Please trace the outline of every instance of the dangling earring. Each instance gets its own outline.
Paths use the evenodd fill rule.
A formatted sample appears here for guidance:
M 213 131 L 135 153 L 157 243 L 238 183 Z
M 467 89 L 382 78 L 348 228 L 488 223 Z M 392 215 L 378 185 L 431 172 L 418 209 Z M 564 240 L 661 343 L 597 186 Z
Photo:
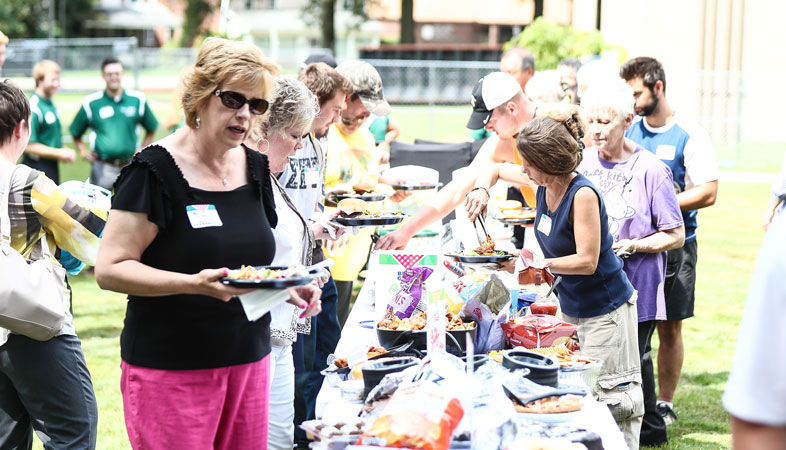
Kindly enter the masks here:
M 201 124 L 201 121 L 200 117 L 197 116 L 195 121 L 196 123 L 196 128 L 199 129 Z
M 266 154 L 269 150 L 270 145 L 268 140 L 265 138 L 259 138 L 257 142 L 257 148 L 262 154 Z M 266 146 L 264 150 L 264 151 L 260 149 L 260 142 L 263 142 L 263 140 Z

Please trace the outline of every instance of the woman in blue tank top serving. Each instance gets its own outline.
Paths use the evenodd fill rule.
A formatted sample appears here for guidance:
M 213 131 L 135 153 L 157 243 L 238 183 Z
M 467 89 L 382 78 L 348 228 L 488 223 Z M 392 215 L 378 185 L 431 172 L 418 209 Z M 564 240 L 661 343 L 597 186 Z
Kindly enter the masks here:
M 568 110 L 555 110 L 546 117 L 534 119 L 522 129 L 516 140 L 517 149 L 523 160 L 522 170 L 537 187 L 536 238 L 553 273 L 562 275 L 562 282 L 556 290 L 560 302 L 563 320 L 577 325 L 577 333 L 582 354 L 604 360 L 597 384 L 593 388 L 596 398 L 609 406 L 630 448 L 637 448 L 643 410 L 643 401 L 638 351 L 636 293 L 623 270 L 623 263 L 612 250 L 613 239 L 608 229 L 608 219 L 602 199 L 596 187 L 575 169 L 582 159 L 583 145 L 579 144 L 583 133 L 576 107 Z

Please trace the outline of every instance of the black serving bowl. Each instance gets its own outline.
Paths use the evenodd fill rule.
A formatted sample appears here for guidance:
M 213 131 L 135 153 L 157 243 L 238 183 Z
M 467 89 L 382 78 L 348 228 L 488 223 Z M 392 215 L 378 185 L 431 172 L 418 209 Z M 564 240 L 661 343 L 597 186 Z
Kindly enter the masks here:
M 380 345 L 386 348 L 391 348 L 405 343 L 411 340 L 412 344 L 411 348 L 424 352 L 427 350 L 427 334 L 426 330 L 417 330 L 405 331 L 385 329 L 377 327 L 376 332 Z M 466 353 L 466 339 L 468 334 L 474 342 L 475 328 L 468 330 L 448 330 L 446 333 L 446 346 L 449 353 L 459 356 L 464 356 Z
M 364 398 L 368 396 L 369 392 L 381 382 L 385 375 L 402 371 L 417 364 L 419 360 L 411 356 L 384 358 L 371 361 L 364 365 L 362 370 L 364 385 Z
M 503 352 L 503 367 L 510 369 L 518 369 L 525 368 L 530 371 L 525 377 L 534 382 L 543 385 L 554 387 L 558 387 L 559 371 L 560 367 L 557 361 L 547 356 L 525 350 L 527 349 L 516 348 Z

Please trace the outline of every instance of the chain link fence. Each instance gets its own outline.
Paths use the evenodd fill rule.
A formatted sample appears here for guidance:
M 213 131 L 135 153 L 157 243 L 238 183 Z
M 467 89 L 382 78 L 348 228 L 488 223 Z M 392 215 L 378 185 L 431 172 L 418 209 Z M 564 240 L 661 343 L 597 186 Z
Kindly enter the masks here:
M 62 92 L 85 93 L 100 89 L 102 83 L 99 77 L 101 61 L 110 56 L 116 57 L 126 66 L 127 86 L 151 93 L 156 92 L 166 95 L 175 88 L 180 70 L 194 61 L 198 50 L 189 48 L 144 48 L 133 38 L 108 38 L 13 40 L 8 44 L 8 57 L 3 69 L 3 77 L 13 77 L 25 90 L 33 90 L 32 66 L 41 59 L 52 59 L 62 67 Z M 377 69 L 383 81 L 386 97 L 394 105 L 394 116 L 400 119 L 406 116 L 417 117 L 416 122 L 429 130 L 414 137 L 455 141 L 465 139 L 468 132 L 463 128 L 469 113 L 470 93 L 479 78 L 500 68 L 496 61 L 456 61 L 389 59 L 364 59 Z M 698 90 L 695 95 L 697 104 L 696 113 L 698 121 L 710 132 L 721 166 L 768 170 L 782 160 L 783 142 L 753 142 L 745 136 L 744 111 L 751 110 L 750 101 L 757 91 L 746 84 L 742 73 L 721 71 L 685 71 L 679 77 L 696 77 Z M 275 58 L 286 74 L 294 74 L 308 55 L 315 53 L 330 53 L 324 48 L 280 48 L 275 50 L 263 49 L 265 54 Z

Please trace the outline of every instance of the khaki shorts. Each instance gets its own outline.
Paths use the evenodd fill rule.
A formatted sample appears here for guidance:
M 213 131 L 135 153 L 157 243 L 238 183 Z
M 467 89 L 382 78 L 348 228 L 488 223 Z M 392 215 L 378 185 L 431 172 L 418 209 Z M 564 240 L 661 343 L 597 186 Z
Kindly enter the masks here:
M 643 398 L 641 387 L 640 360 L 638 349 L 638 332 L 637 293 L 635 292 L 628 301 L 612 312 L 589 318 L 575 318 L 562 314 L 564 321 L 577 325 L 577 335 L 581 349 L 580 354 L 604 360 L 596 386 L 592 387 L 594 394 L 598 400 L 608 405 L 615 419 L 619 422 L 633 419 L 643 416 L 644 411 Z

